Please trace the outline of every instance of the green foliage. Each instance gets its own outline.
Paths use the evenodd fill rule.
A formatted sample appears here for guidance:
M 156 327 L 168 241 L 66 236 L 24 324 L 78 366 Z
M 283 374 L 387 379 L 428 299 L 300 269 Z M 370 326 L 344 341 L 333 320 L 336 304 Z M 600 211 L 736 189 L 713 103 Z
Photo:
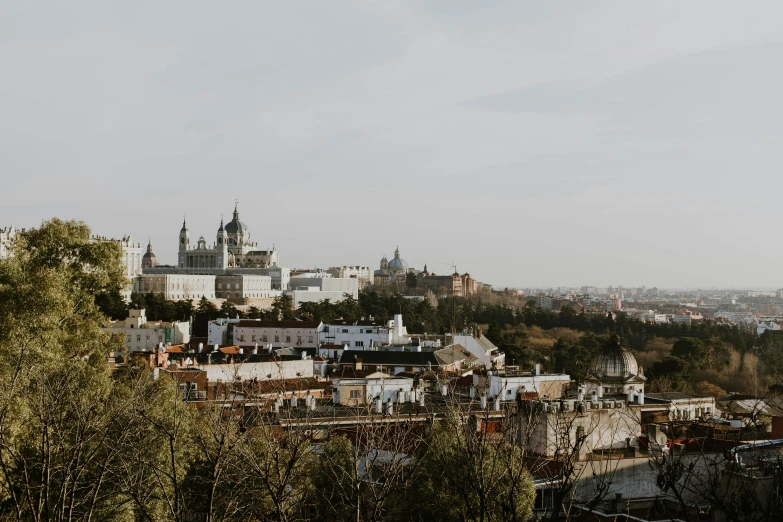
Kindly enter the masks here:
M 422 511 L 418 514 L 422 520 L 458 521 L 463 520 L 506 521 L 524 521 L 530 518 L 535 497 L 532 478 L 524 465 L 519 448 L 482 432 L 473 432 L 469 423 L 465 424 L 453 410 L 444 420 L 435 425 L 426 441 L 421 459 L 424 476 L 422 480 L 416 507 Z
M 563 340 L 558 340 L 553 347 L 554 369 L 557 372 L 570 374 L 572 378 L 579 382 L 583 381 L 589 371 L 605 345 L 612 341 L 604 337 L 597 336 L 590 331 L 581 337 L 577 343 L 569 343 Z

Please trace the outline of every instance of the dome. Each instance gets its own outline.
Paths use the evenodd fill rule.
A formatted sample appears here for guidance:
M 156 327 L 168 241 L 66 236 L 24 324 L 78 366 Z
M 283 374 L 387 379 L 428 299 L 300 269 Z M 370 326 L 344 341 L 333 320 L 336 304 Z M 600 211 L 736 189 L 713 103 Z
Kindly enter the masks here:
M 408 270 L 408 264 L 402 258 L 396 257 L 388 262 L 388 268 L 392 270 Z
M 605 379 L 625 379 L 631 376 L 635 376 L 639 373 L 637 361 L 631 352 L 627 349 L 617 344 L 606 349 L 593 366 L 593 372 L 598 376 Z
M 151 242 L 149 240 L 146 253 L 142 257 L 141 263 L 143 268 L 151 268 L 157 266 L 157 260 L 155 255 L 152 250 Z
M 232 221 L 225 225 L 225 230 L 227 234 L 234 235 L 242 235 L 249 234 L 249 228 L 244 223 L 239 220 L 238 204 L 236 204 L 234 212 Z

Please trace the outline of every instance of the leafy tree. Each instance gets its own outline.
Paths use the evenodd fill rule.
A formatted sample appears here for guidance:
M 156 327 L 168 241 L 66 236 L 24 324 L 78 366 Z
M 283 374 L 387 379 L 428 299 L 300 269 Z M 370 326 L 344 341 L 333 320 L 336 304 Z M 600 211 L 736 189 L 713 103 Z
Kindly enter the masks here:
M 702 368 L 706 361 L 708 353 L 702 341 L 698 339 L 690 337 L 684 337 L 675 342 L 672 348 L 671 355 L 682 359 L 686 361 L 695 368 Z
M 284 294 L 274 299 L 272 306 L 273 318 L 277 320 L 289 320 L 294 318 L 293 301 L 291 296 L 287 294 Z
M 446 418 L 433 427 L 426 441 L 426 451 L 420 456 L 425 476 L 421 482 L 420 499 L 416 504 L 422 518 L 427 520 L 522 521 L 530 519 L 535 495 L 532 479 L 523 462 L 519 448 L 476 430 L 468 423 L 464 423 L 456 411 L 450 411 Z
M 417 287 L 417 278 L 416 274 L 412 272 L 408 272 L 406 275 L 405 282 L 407 287 L 412 289 Z

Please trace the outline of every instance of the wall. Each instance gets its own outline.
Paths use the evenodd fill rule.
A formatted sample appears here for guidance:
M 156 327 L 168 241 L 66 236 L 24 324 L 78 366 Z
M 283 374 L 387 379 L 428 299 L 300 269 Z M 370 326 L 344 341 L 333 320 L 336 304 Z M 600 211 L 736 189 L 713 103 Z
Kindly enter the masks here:
M 234 364 L 197 364 L 190 367 L 197 368 L 206 372 L 208 381 L 212 382 L 217 380 L 232 381 L 238 376 L 243 380 L 249 380 L 255 378 L 259 380 L 271 380 L 309 378 L 313 378 L 313 360 L 299 360 L 268 362 L 242 363 Z

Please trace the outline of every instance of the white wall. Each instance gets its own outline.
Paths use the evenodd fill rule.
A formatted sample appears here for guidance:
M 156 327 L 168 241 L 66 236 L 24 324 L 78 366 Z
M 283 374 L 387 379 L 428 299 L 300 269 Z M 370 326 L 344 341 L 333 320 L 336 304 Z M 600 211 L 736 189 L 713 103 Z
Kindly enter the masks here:
M 243 380 L 249 380 L 254 378 L 265 381 L 286 379 L 313 378 L 313 362 L 310 358 L 306 360 L 293 360 L 270 362 L 261 362 L 226 364 L 198 364 L 190 367 L 197 368 L 206 372 L 208 381 L 213 382 L 217 380 L 232 381 L 238 376 Z

